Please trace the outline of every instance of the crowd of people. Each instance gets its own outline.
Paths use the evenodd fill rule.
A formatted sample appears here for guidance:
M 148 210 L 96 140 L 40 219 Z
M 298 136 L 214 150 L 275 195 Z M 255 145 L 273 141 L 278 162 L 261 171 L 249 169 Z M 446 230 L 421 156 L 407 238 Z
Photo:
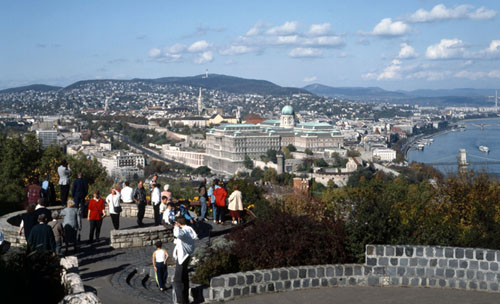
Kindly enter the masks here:
M 72 171 L 67 161 L 62 161 L 57 170 L 59 177 L 60 203 L 66 207 L 60 211 L 51 211 L 46 207 L 56 205 L 56 191 L 48 174 L 41 182 L 36 178 L 31 179 L 26 192 L 26 213 L 21 215 L 21 223 L 18 231 L 19 235 L 24 234 L 29 246 L 34 250 L 51 252 L 55 255 L 62 256 L 68 254 L 71 247 L 75 254 L 79 250 L 80 234 L 83 223 L 82 218 L 87 218 L 89 226 L 88 244 L 99 243 L 103 219 L 109 214 L 114 229 L 120 229 L 120 214 L 122 210 L 122 204 L 135 204 L 137 208 L 137 225 L 142 228 L 146 207 L 149 203 L 153 207 L 154 225 L 163 225 L 172 228 L 175 239 L 173 255 L 176 262 L 173 284 L 174 303 L 187 303 L 189 286 L 188 267 L 191 256 L 194 251 L 194 241 L 198 238 L 195 227 L 197 222 L 207 221 L 209 217 L 208 210 L 212 207 L 214 224 L 224 225 L 228 212 L 233 225 L 241 224 L 243 207 L 242 194 L 237 185 L 233 186 L 233 192 L 229 195 L 224 182 L 215 178 L 210 185 L 203 178 L 198 188 L 199 202 L 199 214 L 189 211 L 189 201 L 176 201 L 168 183 L 162 188 L 158 181 L 158 176 L 154 175 L 149 184 L 149 190 L 146 189 L 141 179 L 133 189 L 128 181 L 115 183 L 104 199 L 99 191 L 94 191 L 90 200 L 86 202 L 89 186 L 82 173 L 78 172 L 72 184 L 70 183 Z M 166 290 L 168 252 L 162 248 L 162 242 L 158 241 L 152 257 L 152 262 L 158 287 L 162 291 Z M 69 200 L 70 184 L 72 199 Z

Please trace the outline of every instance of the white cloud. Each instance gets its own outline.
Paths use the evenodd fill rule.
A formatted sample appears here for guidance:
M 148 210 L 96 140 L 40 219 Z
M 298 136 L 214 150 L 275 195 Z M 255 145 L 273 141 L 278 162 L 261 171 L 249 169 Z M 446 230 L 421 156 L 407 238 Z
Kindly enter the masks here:
M 231 45 L 231 46 L 224 49 L 222 49 L 218 52 L 222 55 L 237 55 L 249 53 L 254 51 L 257 49 L 242 45 Z
M 305 82 L 313 82 L 317 80 L 317 77 L 316 76 L 312 76 L 310 77 L 306 77 L 302 80 Z
M 369 73 L 362 74 L 361 77 L 366 80 L 372 80 L 377 79 L 378 75 L 377 73 L 371 72 L 367 72 Z
M 211 45 L 206 41 L 205 40 L 202 40 L 195 42 L 190 45 L 187 50 L 190 52 L 203 52 L 207 50 Z
M 393 37 L 400 36 L 404 35 L 410 32 L 411 28 L 407 24 L 402 21 L 395 21 L 393 22 L 391 18 L 384 18 L 375 26 L 372 32 L 373 35 L 389 37 Z
M 412 59 L 418 57 L 418 53 L 416 52 L 414 48 L 406 43 L 402 43 L 401 46 L 401 48 L 397 57 L 401 59 Z
M 298 47 L 300 48 L 295 48 L 293 49 L 288 53 L 290 57 L 295 58 L 310 58 L 319 57 L 322 55 L 322 51 L 318 49 L 310 48 L 304 48 Z
M 255 36 L 260 35 L 266 26 L 262 21 L 258 21 L 254 26 L 247 31 L 246 36 Z
M 496 58 L 500 57 L 500 40 L 492 40 L 487 48 L 483 50 L 478 52 L 477 57 L 480 58 Z
M 330 23 L 324 23 L 322 24 L 312 24 L 307 34 L 311 36 L 324 36 L 329 34 L 331 29 L 331 27 Z
M 400 71 L 401 69 L 401 61 L 396 59 L 394 59 L 389 66 L 384 69 L 384 71 L 377 76 L 377 80 L 389 80 L 400 79 L 401 77 Z
M 174 53 L 180 53 L 185 51 L 186 50 L 186 46 L 182 44 L 178 43 L 174 45 L 168 48 L 168 47 L 165 48 L 165 52 Z
M 429 11 L 422 9 L 417 10 L 416 12 L 410 15 L 407 19 L 408 22 L 417 23 L 437 22 L 442 21 L 456 19 L 465 19 L 484 20 L 493 18 L 497 15 L 497 11 L 483 7 L 478 8 L 474 10 L 474 7 L 470 5 L 460 5 L 453 8 L 448 8 L 443 4 L 438 4 Z
M 283 24 L 283 25 L 270 28 L 266 33 L 270 35 L 291 35 L 296 34 L 298 29 L 299 23 L 295 21 L 288 21 Z
M 294 35 L 290 36 L 278 36 L 274 41 L 274 43 L 279 45 L 290 44 L 296 44 L 299 42 L 299 38 L 297 35 Z
M 155 48 L 150 49 L 149 54 L 150 57 L 158 61 L 163 62 L 172 62 L 180 60 L 182 58 L 182 54 L 185 50 L 187 46 L 180 44 L 176 44 L 170 47 L 166 45 L 163 49 Z
M 213 54 L 211 51 L 207 51 L 198 55 L 194 60 L 195 63 L 200 64 L 207 63 L 213 61 Z
M 427 59 L 451 59 L 462 58 L 466 56 L 466 52 L 465 45 L 463 41 L 458 39 L 441 39 L 440 43 L 431 45 L 427 49 L 425 55 Z
M 161 50 L 157 48 L 151 48 L 149 52 L 149 56 L 155 58 L 160 56 L 161 54 Z
M 321 47 L 336 47 L 341 46 L 345 44 L 344 40 L 341 37 L 337 36 L 321 36 L 319 37 L 303 39 L 302 44 L 305 45 L 316 46 Z
M 488 72 L 478 71 L 472 71 L 462 70 L 458 72 L 454 75 L 454 76 L 458 78 L 464 78 L 472 80 L 476 80 L 486 78 L 500 78 L 500 70 L 492 70 Z
M 406 76 L 406 79 L 423 79 L 429 81 L 436 81 L 445 79 L 449 77 L 452 73 L 449 71 L 440 71 L 428 70 L 426 71 L 418 71 L 410 74 Z

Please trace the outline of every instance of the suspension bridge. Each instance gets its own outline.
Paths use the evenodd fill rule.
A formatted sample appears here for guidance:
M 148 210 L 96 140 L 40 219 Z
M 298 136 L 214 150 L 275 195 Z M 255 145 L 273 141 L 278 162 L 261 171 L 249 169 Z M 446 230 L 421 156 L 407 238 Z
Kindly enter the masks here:
M 474 123 L 470 125 L 477 127 L 478 127 L 482 130 L 484 130 L 485 127 L 500 126 L 500 123 Z
M 458 156 L 453 155 L 449 155 L 435 160 L 435 161 L 430 163 L 426 163 L 427 165 L 438 166 L 445 166 L 458 165 L 458 167 L 466 169 L 470 165 L 495 165 L 500 164 L 500 160 L 481 156 L 468 154 L 465 149 L 460 149 Z M 444 161 L 452 158 L 456 158 L 456 161 Z M 469 157 L 474 158 L 474 161 L 469 161 Z

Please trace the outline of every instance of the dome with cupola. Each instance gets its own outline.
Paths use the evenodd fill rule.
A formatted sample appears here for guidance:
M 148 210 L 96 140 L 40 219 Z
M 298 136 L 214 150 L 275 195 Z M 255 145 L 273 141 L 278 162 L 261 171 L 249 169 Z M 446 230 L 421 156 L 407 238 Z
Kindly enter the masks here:
M 292 106 L 288 105 L 287 105 L 283 107 L 281 113 L 283 115 L 294 115 L 294 110 Z

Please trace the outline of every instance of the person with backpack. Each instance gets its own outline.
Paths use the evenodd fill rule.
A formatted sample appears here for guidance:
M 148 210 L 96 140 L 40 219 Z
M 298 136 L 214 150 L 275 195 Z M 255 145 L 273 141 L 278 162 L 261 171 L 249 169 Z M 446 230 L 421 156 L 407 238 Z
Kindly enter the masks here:
M 206 180 L 207 179 L 203 178 L 198 189 L 199 199 L 201 207 L 201 212 L 200 217 L 202 221 L 205 221 L 206 219 L 207 204 L 208 198 L 208 194 L 206 186 Z

